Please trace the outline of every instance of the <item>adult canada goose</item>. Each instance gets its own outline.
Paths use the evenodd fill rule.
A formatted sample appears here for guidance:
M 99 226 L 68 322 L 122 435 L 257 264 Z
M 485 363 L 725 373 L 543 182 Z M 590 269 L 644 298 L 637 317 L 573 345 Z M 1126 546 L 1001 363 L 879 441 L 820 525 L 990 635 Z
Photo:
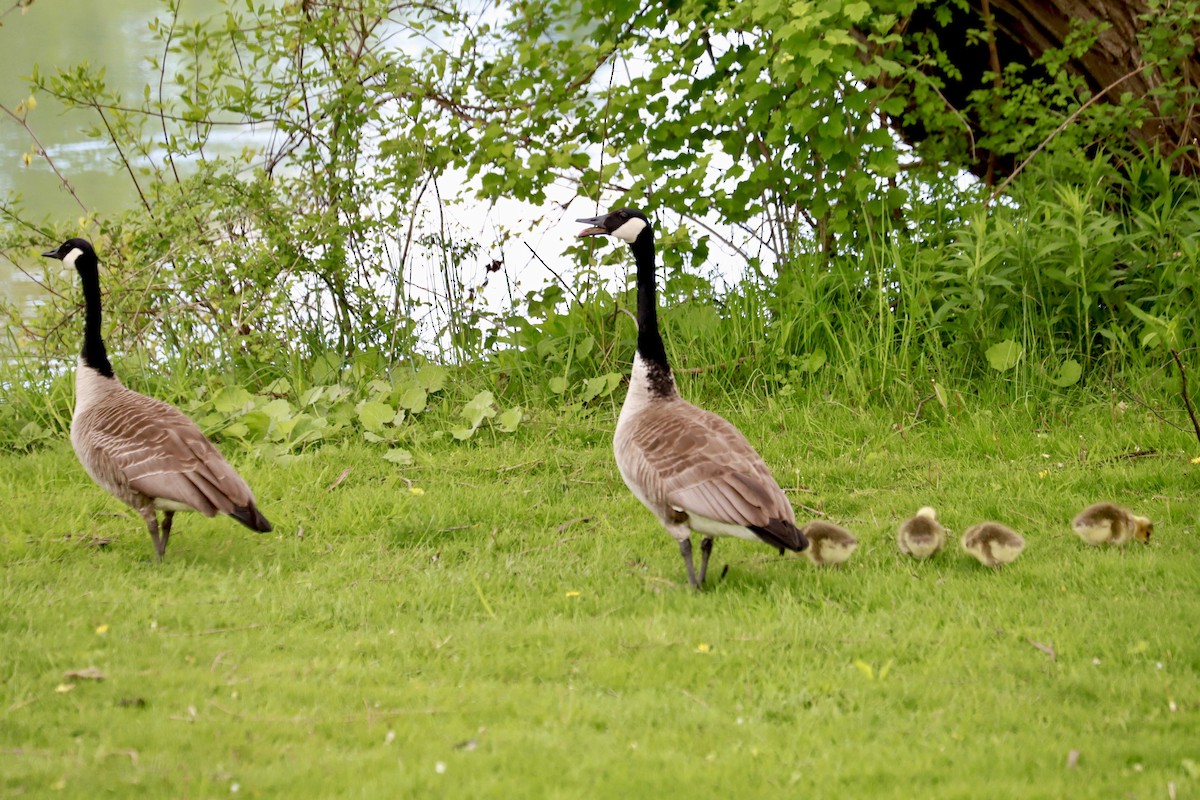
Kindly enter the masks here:
M 897 542 L 901 552 L 921 560 L 929 558 L 940 550 L 945 545 L 946 529 L 938 522 L 935 509 L 927 506 L 919 509 L 914 517 L 902 523 L 898 531 Z
M 996 568 L 1014 561 L 1021 553 L 1025 545 L 1025 540 L 1019 533 L 999 523 L 993 522 L 983 522 L 968 528 L 963 535 L 961 542 L 963 549 L 986 566 Z
M 704 582 L 715 536 L 728 536 L 762 542 L 781 550 L 803 551 L 809 543 L 796 525 L 791 505 L 762 460 L 743 435 L 726 419 L 686 402 L 679 396 L 657 324 L 654 236 L 647 216 L 632 209 L 621 209 L 602 216 L 577 220 L 589 226 L 577 236 L 611 235 L 630 245 L 637 267 L 637 309 L 638 337 L 628 393 L 619 416 L 614 437 L 614 452 L 619 472 L 634 495 L 659 518 L 669 534 L 677 540 L 692 587 L 699 588 Z M 698 577 L 693 567 L 691 532 L 700 533 L 702 560 Z
M 839 565 L 849 559 L 857 546 L 857 539 L 845 528 L 829 522 L 817 520 L 808 523 L 801 527 L 801 532 L 809 542 L 809 548 L 804 552 L 811 562 L 818 565 Z
M 1087 507 L 1076 516 L 1072 523 L 1073 530 L 1087 543 L 1094 546 L 1104 545 L 1123 546 L 1133 539 L 1148 543 L 1153 532 L 1153 522 L 1148 518 L 1132 514 L 1128 509 L 1109 502 L 1101 502 Z
M 196 510 L 212 518 L 217 512 L 228 514 L 253 530 L 267 533 L 273 527 L 258 510 L 251 490 L 191 419 L 170 405 L 128 389 L 115 377 L 101 334 L 101 301 L 97 255 L 88 240 L 73 238 L 43 255 L 73 266 L 80 276 L 85 302 L 84 344 L 76 374 L 76 395 L 70 436 L 77 456 L 92 479 L 118 499 L 135 509 L 145 519 L 159 561 L 164 557 L 175 511 Z M 164 511 L 160 530 L 156 511 Z

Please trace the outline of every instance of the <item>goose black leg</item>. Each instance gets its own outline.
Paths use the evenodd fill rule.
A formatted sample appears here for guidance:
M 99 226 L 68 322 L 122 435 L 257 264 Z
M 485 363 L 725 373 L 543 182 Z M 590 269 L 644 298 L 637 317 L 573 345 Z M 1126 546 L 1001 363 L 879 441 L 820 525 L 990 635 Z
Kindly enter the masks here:
M 140 512 L 147 524 L 148 530 L 154 545 L 158 561 L 161 562 L 164 556 L 166 543 L 165 538 L 160 537 L 156 510 L 151 506 Z
M 161 531 L 162 551 L 164 556 L 166 550 L 175 512 L 172 510 L 166 510 L 164 514 L 162 522 Z
M 712 537 L 703 537 L 701 544 L 702 561 L 698 580 L 700 585 L 704 584 L 706 577 L 709 560 L 712 550 L 714 541 Z
M 699 589 L 700 585 L 695 574 L 692 555 L 692 549 L 690 537 L 679 541 L 679 548 L 686 565 L 689 581 L 692 588 Z

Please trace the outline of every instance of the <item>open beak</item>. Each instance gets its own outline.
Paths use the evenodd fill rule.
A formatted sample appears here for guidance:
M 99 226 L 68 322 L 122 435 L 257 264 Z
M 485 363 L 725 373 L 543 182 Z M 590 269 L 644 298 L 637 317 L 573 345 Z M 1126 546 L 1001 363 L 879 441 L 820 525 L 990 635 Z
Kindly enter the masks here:
M 598 217 L 577 219 L 577 222 L 586 224 L 590 226 L 577 234 L 577 238 L 598 235 L 605 235 L 609 232 L 602 226 L 608 215 L 596 216 Z

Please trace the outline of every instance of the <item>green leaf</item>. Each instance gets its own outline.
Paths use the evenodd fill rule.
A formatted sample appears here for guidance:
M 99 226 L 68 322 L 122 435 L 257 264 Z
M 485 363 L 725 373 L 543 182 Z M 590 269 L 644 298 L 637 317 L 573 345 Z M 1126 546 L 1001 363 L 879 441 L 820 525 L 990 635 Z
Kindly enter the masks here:
M 851 23 L 858 24 L 871 10 L 871 4 L 862 0 L 858 0 L 858 2 L 849 3 L 843 9 L 844 14 Z
M 523 418 L 523 410 L 519 405 L 506 411 L 499 415 L 496 421 L 499 429 L 504 432 L 515 432 L 519 426 Z
M 491 391 L 480 391 L 470 402 L 469 400 L 460 413 L 470 424 L 472 428 L 478 427 L 485 418 L 489 419 L 495 416 L 497 412 L 494 406 L 494 397 Z
M 393 448 L 384 454 L 383 458 L 391 463 L 403 466 L 408 465 L 413 463 L 413 456 L 411 452 L 402 448 Z
M 566 392 L 569 387 L 569 383 L 568 379 L 562 376 L 557 376 L 550 379 L 548 386 L 551 391 L 557 394 L 562 394 Z
M 420 413 L 425 410 L 428 398 L 427 391 L 420 387 L 413 387 L 404 392 L 400 397 L 399 402 L 400 407 L 408 410 L 413 413 Z
M 1082 374 L 1082 365 L 1076 360 L 1072 359 L 1067 361 L 1062 364 L 1055 376 L 1051 378 L 1051 382 L 1057 386 L 1064 388 L 1073 385 L 1078 382 Z
M 1008 340 L 992 345 L 986 352 L 986 358 L 993 369 L 1000 371 L 1007 371 L 1015 368 L 1023 354 L 1023 346 L 1012 340 Z
M 242 422 L 235 422 L 225 427 L 222 433 L 223 436 L 232 437 L 241 439 L 246 437 L 249 432 L 247 425 Z
M 455 439 L 461 441 L 467 440 L 473 436 L 477 429 L 476 427 L 471 427 L 467 428 L 460 428 L 452 429 L 450 432 Z
M 380 401 L 364 401 L 357 406 L 358 417 L 364 429 L 368 431 L 378 432 L 383 429 L 384 425 L 393 421 L 396 415 L 396 410 L 387 404 Z
M 227 386 L 215 395 L 213 399 L 214 408 L 218 411 L 228 414 L 247 411 L 253 405 L 253 396 L 244 388 L 240 386 Z
M 432 364 L 425 364 L 417 372 L 417 379 L 418 385 L 429 393 L 439 392 L 443 389 L 447 379 L 447 372 L 443 367 Z
M 826 355 L 822 349 L 818 348 L 813 351 L 802 358 L 798 366 L 801 371 L 809 374 L 814 373 L 824 366 L 827 360 Z
M 948 403 L 946 393 L 941 384 L 935 381 L 933 384 L 934 394 L 940 406 L 942 407 L 944 411 L 948 411 Z
M 608 380 L 604 375 L 584 380 L 584 388 L 581 394 L 580 398 L 582 402 L 589 402 L 597 397 L 601 392 L 605 390 L 608 384 Z
M 292 408 L 286 399 L 278 398 L 264 405 L 260 410 L 273 420 L 280 421 L 286 420 L 292 418 Z
M 314 383 L 320 385 L 334 383 L 342 368 L 343 360 L 341 355 L 332 351 L 326 351 L 315 358 L 310 368 L 310 375 Z

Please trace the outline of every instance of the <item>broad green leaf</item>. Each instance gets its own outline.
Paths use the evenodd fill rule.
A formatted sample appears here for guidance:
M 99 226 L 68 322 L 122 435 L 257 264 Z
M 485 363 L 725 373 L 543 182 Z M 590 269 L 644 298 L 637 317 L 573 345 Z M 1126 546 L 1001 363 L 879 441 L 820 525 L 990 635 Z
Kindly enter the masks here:
M 871 10 L 871 4 L 862 0 L 856 2 L 852 2 L 843 7 L 843 12 L 851 23 L 856 24 L 860 22 Z
M 375 432 L 382 430 L 385 424 L 392 422 L 396 415 L 396 410 L 387 404 L 380 401 L 365 401 L 358 404 L 357 411 L 360 422 L 365 430 Z
M 222 432 L 222 435 L 241 439 L 245 438 L 249 432 L 247 425 L 242 422 L 235 422 L 225 427 Z
M 420 387 L 431 393 L 441 391 L 444 387 L 447 377 L 447 372 L 443 367 L 432 364 L 425 364 L 417 372 L 417 381 Z
M 823 350 L 818 348 L 809 353 L 802 358 L 798 366 L 801 371 L 809 374 L 814 373 L 824 366 L 827 360 L 826 355 Z
M 326 351 L 315 358 L 310 368 L 310 375 L 314 383 L 319 385 L 335 383 L 343 365 L 343 360 L 341 355 L 332 351 Z
M 399 465 L 408 465 L 413 463 L 413 456 L 411 452 L 402 448 L 393 448 L 383 455 L 384 459 L 392 463 Z
M 494 397 L 492 392 L 485 390 L 480 392 L 470 401 L 464 407 L 461 411 L 461 416 L 465 418 L 473 428 L 478 427 L 485 418 L 489 419 L 495 416 L 497 412 L 494 406 Z
M 1065 362 L 1061 366 L 1055 376 L 1051 378 L 1051 382 L 1060 387 L 1067 387 L 1073 385 L 1078 382 L 1082 374 L 1082 365 L 1076 360 L 1072 359 Z
M 214 408 L 218 411 L 228 414 L 246 411 L 253 405 L 253 396 L 244 388 L 240 386 L 227 386 L 215 395 L 213 399 Z
M 461 441 L 471 438 L 477 429 L 476 427 L 469 427 L 467 428 L 460 428 L 452 429 L 450 432 L 455 439 Z
M 986 352 L 986 358 L 993 369 L 1000 371 L 1006 371 L 1015 368 L 1023 354 L 1023 346 L 1012 340 L 1008 340 L 992 345 Z
M 423 412 L 425 410 L 428 398 L 427 390 L 419 387 L 413 387 L 404 392 L 400 397 L 399 401 L 399 405 L 415 414 Z
M 569 383 L 568 379 L 562 376 L 557 376 L 550 379 L 548 386 L 551 391 L 557 394 L 562 394 L 566 392 L 569 387 Z
M 283 395 L 288 394 L 291 390 L 291 386 L 290 381 L 286 378 L 278 378 L 262 390 L 264 394 L 277 395 Z
M 260 410 L 254 410 L 245 414 L 242 418 L 248 429 L 247 437 L 256 440 L 267 438 L 272 428 L 272 422 L 271 418 Z
M 515 432 L 519 426 L 523 418 L 523 410 L 519 405 L 504 412 L 498 416 L 496 422 L 499 429 L 504 432 Z
M 278 398 L 264 405 L 260 410 L 272 419 L 276 421 L 280 421 L 288 419 L 292 416 L 292 408 L 286 399 Z
M 580 398 L 582 402 L 589 402 L 598 396 L 608 386 L 608 380 L 604 375 L 584 380 L 584 387 L 581 393 Z

